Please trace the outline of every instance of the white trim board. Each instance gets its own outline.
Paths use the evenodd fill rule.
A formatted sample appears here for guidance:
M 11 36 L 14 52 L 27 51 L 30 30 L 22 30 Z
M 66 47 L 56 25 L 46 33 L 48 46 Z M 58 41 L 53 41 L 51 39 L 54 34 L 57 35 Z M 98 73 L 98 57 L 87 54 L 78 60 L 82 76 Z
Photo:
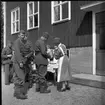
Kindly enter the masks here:
M 82 6 L 79 8 L 82 10 L 95 6 L 100 4 L 105 3 L 105 1 L 98 1 L 96 2 Z
M 93 54 L 93 75 L 97 74 L 96 73 L 96 23 L 95 12 L 92 12 L 92 40 Z

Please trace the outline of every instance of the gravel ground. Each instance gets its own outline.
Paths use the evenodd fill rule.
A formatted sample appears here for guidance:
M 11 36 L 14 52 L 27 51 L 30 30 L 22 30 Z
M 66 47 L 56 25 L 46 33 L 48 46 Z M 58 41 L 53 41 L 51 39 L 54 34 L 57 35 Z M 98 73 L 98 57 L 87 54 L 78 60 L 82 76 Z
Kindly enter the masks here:
M 4 85 L 4 75 L 2 71 L 2 105 L 105 105 L 105 90 L 103 89 L 95 88 L 81 85 L 71 84 L 70 83 L 71 89 L 70 91 L 62 92 L 57 92 L 56 88 L 57 87 L 53 86 L 48 87 L 51 89 L 51 93 L 47 94 L 42 94 L 35 92 L 35 84 L 28 92 L 28 99 L 24 100 L 17 99 L 13 97 L 13 84 L 12 84 L 8 86 Z

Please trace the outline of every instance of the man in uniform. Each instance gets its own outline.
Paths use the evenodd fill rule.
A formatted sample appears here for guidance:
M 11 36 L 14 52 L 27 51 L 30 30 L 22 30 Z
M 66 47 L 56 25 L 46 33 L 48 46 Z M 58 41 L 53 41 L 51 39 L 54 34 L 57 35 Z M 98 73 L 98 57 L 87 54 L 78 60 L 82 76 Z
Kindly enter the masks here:
M 29 84 L 28 82 L 29 82 L 27 78 L 30 71 L 30 69 L 27 65 L 29 64 L 26 64 L 27 60 L 27 55 L 34 52 L 33 51 L 33 50 L 31 42 L 27 40 L 27 36 L 28 37 L 24 30 L 21 30 L 18 36 L 19 37 L 14 43 L 14 55 L 13 59 L 14 73 L 14 79 L 13 77 L 14 81 L 14 87 L 15 85 L 14 90 L 14 96 L 19 99 L 26 99 L 27 97 L 27 92 Z
M 38 74 L 40 77 L 38 83 L 36 83 L 36 91 L 42 93 L 48 93 L 51 91 L 46 89 L 48 88 L 47 83 L 45 77 L 45 76 L 47 72 L 48 58 L 51 59 L 51 57 L 47 52 L 47 43 L 49 36 L 50 35 L 46 32 L 44 32 L 40 39 L 37 40 L 35 44 L 35 58 L 36 68 L 38 72 Z
M 11 60 L 13 52 L 12 47 L 12 42 L 8 41 L 7 45 L 4 49 L 3 47 L 2 54 L 2 59 L 3 63 L 2 61 L 4 67 L 5 77 L 5 85 L 9 85 L 11 81 L 10 78 L 10 72 L 12 69 L 12 61 Z

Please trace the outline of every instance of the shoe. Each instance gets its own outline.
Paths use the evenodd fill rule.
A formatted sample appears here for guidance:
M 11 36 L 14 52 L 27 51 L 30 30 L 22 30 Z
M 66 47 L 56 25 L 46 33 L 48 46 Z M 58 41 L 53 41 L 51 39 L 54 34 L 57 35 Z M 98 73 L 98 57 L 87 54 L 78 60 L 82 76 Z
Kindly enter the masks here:
M 66 88 L 62 88 L 57 91 L 62 92 L 66 91 Z
M 10 85 L 10 83 L 5 83 L 5 85 Z
M 16 93 L 14 93 L 13 96 L 16 97 L 19 95 Z M 27 96 L 25 93 L 22 93 L 26 98 Z
M 62 87 L 62 84 L 61 83 L 57 83 L 57 89 L 59 92 Z
M 40 91 L 40 93 L 50 93 L 52 91 L 50 90 L 43 90 L 45 91 Z
M 46 90 L 48 89 L 44 86 L 41 86 L 40 91 L 40 93 L 50 93 L 52 91 L 50 90 Z
M 36 88 L 36 92 L 40 92 L 40 88 Z
M 15 97 L 18 99 L 27 99 L 27 96 L 22 94 L 15 94 Z
M 40 84 L 36 83 L 36 92 L 40 92 Z
M 33 87 L 33 83 L 31 82 L 29 82 L 29 84 L 28 88 L 32 88 Z
M 66 84 L 66 89 L 69 90 L 71 89 L 71 87 L 67 85 Z

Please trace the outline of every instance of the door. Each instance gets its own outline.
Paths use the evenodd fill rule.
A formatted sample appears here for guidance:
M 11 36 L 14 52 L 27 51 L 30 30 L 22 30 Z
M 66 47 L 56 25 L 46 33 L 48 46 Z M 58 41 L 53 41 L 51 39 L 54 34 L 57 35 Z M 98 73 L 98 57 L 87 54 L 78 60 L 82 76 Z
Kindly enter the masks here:
M 103 12 L 96 13 L 96 74 L 99 75 L 104 75 L 105 77 L 105 11 L 101 11 Z

